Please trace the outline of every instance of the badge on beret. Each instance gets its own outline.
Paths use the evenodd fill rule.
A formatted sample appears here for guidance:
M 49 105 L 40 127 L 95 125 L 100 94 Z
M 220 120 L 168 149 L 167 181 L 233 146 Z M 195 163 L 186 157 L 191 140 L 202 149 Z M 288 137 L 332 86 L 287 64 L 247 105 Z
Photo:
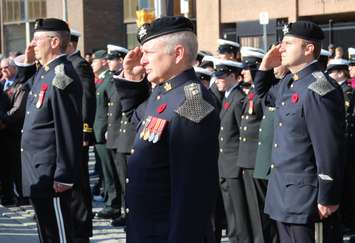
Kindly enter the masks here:
M 36 108 L 38 109 L 43 105 L 45 96 L 45 92 L 46 92 L 48 88 L 48 84 L 46 83 L 42 83 L 41 88 L 41 90 L 38 97 L 38 100 L 36 104 Z
M 295 104 L 299 101 L 299 94 L 297 93 L 293 93 L 291 96 L 291 101 L 294 105 Z
M 147 35 L 147 24 L 145 24 L 141 26 L 138 32 L 138 39 L 141 40 Z
M 284 25 L 283 29 L 282 30 L 285 36 L 288 32 L 289 34 L 289 29 L 288 25 Z

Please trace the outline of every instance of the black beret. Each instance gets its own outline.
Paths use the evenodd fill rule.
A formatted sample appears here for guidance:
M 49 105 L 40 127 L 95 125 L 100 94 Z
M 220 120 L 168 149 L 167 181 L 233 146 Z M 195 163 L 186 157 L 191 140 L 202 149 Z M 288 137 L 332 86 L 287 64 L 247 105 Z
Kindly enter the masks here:
M 70 32 L 70 30 L 68 24 L 64 21 L 59 19 L 53 18 L 47 18 L 45 19 L 37 19 L 35 22 L 34 29 L 35 33 L 37 31 L 65 31 Z
M 284 35 L 291 35 L 305 40 L 314 41 L 320 41 L 324 39 L 324 34 L 321 28 L 316 24 L 310 21 L 296 21 L 298 22 L 290 23 L 283 28 Z
M 161 36 L 177 32 L 185 31 L 189 31 L 193 32 L 193 25 L 191 21 L 189 19 L 182 16 L 166 16 L 157 19 L 153 21 L 153 22 L 149 24 L 147 23 L 142 25 L 138 30 L 137 34 L 137 38 L 140 44 L 143 44 L 148 41 Z

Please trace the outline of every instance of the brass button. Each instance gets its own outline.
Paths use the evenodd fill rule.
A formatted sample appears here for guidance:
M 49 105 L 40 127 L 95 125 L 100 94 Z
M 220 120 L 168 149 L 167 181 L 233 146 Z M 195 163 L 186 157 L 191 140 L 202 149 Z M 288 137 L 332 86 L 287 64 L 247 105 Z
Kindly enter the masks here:
M 223 132 L 223 127 L 221 125 L 221 129 Z
M 278 144 L 275 143 L 274 146 L 276 149 L 278 146 Z
M 247 130 L 247 126 L 244 126 L 243 130 L 246 131 Z
M 243 138 L 243 142 L 246 142 L 248 140 L 245 138 Z
M 221 154 L 223 151 L 223 149 L 220 149 Z
M 160 100 L 161 96 L 158 95 L 156 98 L 158 100 Z
M 261 142 L 258 142 L 258 146 L 262 145 L 261 144 Z
M 246 117 L 245 115 L 245 119 L 248 120 L 249 118 L 248 114 Z
M 21 152 L 25 151 L 23 150 L 25 149 L 21 148 Z
M 126 178 L 126 182 L 128 185 L 129 181 L 129 178 Z
M 133 149 L 131 149 L 130 153 L 131 151 L 131 154 L 133 154 L 135 150 Z
M 125 210 L 128 215 L 129 212 L 129 208 L 126 208 Z
M 222 142 L 224 140 L 222 136 L 220 139 Z
M 290 87 L 293 88 L 294 86 L 294 84 L 291 84 Z
M 259 128 L 259 132 L 262 132 L 262 128 Z
M 262 119 L 266 119 L 266 118 L 265 114 L 262 118 Z
M 25 113 L 28 115 L 31 113 L 28 111 Z
M 276 166 L 274 164 L 271 164 L 271 169 L 272 169 Z
M 279 126 L 279 127 L 283 127 L 281 126 L 283 125 L 280 121 Z
M 281 105 L 284 106 L 285 106 L 285 102 L 282 102 Z

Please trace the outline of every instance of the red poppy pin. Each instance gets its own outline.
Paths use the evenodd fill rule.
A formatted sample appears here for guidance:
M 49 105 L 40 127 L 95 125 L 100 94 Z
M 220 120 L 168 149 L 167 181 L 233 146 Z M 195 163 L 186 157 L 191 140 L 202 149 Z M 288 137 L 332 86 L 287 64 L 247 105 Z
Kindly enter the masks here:
M 291 101 L 294 105 L 295 104 L 299 101 L 299 94 L 297 93 L 293 93 L 291 97 Z
M 158 107 L 156 111 L 159 113 L 161 113 L 167 108 L 167 104 L 165 103 L 162 104 Z
M 43 92 L 47 91 L 48 87 L 48 84 L 46 83 L 42 83 L 41 87 L 41 91 L 45 91 Z
M 254 99 L 255 95 L 253 92 L 249 92 L 248 95 L 248 99 L 249 101 Z
M 230 103 L 229 102 L 225 102 L 223 106 L 225 110 L 228 110 L 230 106 Z

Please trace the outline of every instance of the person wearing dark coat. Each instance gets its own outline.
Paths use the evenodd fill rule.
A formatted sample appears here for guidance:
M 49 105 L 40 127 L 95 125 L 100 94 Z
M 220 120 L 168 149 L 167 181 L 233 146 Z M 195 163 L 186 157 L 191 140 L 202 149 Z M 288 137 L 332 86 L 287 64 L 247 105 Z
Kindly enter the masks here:
M 89 242 L 89 239 L 92 235 L 92 213 L 91 194 L 88 169 L 89 155 L 89 145 L 94 145 L 93 124 L 95 115 L 96 99 L 95 92 L 94 73 L 89 63 L 81 56 L 80 52 L 77 48 L 80 33 L 72 29 L 71 32 L 71 38 L 67 50 L 67 58 L 72 64 L 81 81 L 83 89 L 82 106 L 82 116 L 83 126 L 82 130 L 83 134 L 82 159 L 80 166 L 80 182 L 73 189 L 72 213 L 76 227 L 74 229 L 74 243 L 84 243 Z
M 213 99 L 208 90 L 200 84 L 192 67 L 197 53 L 197 42 L 191 21 L 182 16 L 176 17 L 169 16 L 157 19 L 150 24 L 143 25 L 138 31 L 138 37 L 142 46 L 134 49 L 127 54 L 124 63 L 124 70 L 121 74 L 117 84 L 117 89 L 120 93 L 123 112 L 134 109 L 146 100 L 145 109 L 137 108 L 130 121 L 138 126 L 132 153 L 128 160 L 128 172 L 126 186 L 127 242 L 134 243 L 193 243 L 213 242 L 211 219 L 217 195 L 218 180 L 217 157 L 219 120 L 217 112 L 213 105 Z M 146 80 L 155 84 L 149 96 L 149 86 Z
M 241 197 L 242 193 L 242 189 L 240 168 L 237 165 L 240 130 L 240 126 L 242 111 L 242 105 L 245 98 L 245 94 L 241 89 L 240 85 L 243 79 L 241 73 L 243 67 L 243 63 L 227 60 L 218 59 L 214 61 L 215 67 L 215 72 L 213 73 L 218 90 L 224 93 L 220 115 L 221 124 L 219 134 L 219 153 L 218 162 L 221 193 L 223 200 L 228 228 L 228 237 L 231 243 L 240 240 L 247 241 L 249 236 L 248 234 L 249 230 L 244 221 L 247 220 L 244 208 L 245 204 L 245 198 Z
M 40 242 L 73 242 L 73 219 L 71 215 L 72 189 L 78 183 L 82 142 L 82 89 L 81 82 L 70 61 L 68 61 L 65 52 L 69 39 L 70 31 L 66 22 L 53 18 L 37 19 L 34 26 L 34 35 L 33 39 L 26 49 L 25 60 L 15 63 L 19 68 L 25 69 L 24 74 L 32 77 L 26 82 L 32 86 L 27 100 L 26 113 L 23 129 L 21 144 L 23 195 L 29 197 L 35 212 Z M 42 64 L 36 71 L 35 58 Z
M 265 56 L 254 79 L 256 94 L 261 97 L 268 96 L 270 100 L 276 106 L 271 172 L 269 178 L 264 212 L 276 221 L 281 243 L 292 242 L 312 243 L 324 237 L 326 242 L 342 242 L 342 237 L 338 230 L 340 224 L 333 224 L 338 217 L 338 210 L 342 194 L 344 166 L 343 157 L 345 122 L 344 96 L 338 84 L 322 71 L 316 60 L 321 50 L 320 43 L 324 36 L 323 32 L 319 26 L 309 21 L 299 21 L 288 24 L 284 29 L 284 37 L 281 44 L 271 48 Z M 276 84 L 272 72 L 272 68 L 281 64 L 286 66 L 291 72 Z M 331 221 L 334 227 L 327 230 L 326 235 L 322 235 L 322 227 Z

